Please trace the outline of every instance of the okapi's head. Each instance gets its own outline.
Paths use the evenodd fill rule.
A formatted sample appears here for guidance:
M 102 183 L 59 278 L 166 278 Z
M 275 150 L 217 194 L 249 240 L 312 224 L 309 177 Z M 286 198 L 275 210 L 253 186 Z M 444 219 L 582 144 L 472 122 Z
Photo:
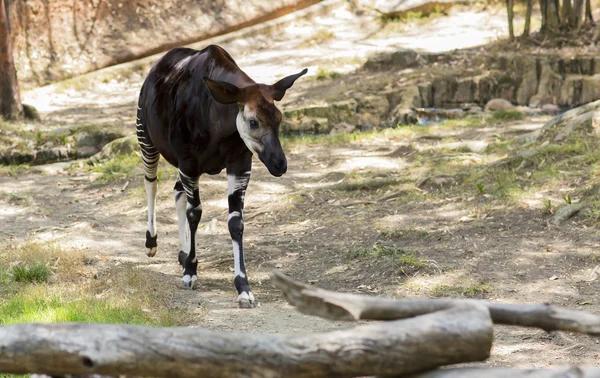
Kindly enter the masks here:
M 254 84 L 240 88 L 230 83 L 222 81 L 215 81 L 205 77 L 204 81 L 209 88 L 212 98 L 219 103 L 226 104 L 238 103 L 239 110 L 236 120 L 237 129 L 246 146 L 259 157 L 272 175 L 279 177 L 287 171 L 287 162 L 279 138 L 279 126 L 283 115 L 275 105 L 273 101 L 279 101 L 284 97 L 286 90 L 290 88 L 298 78 L 307 73 L 307 68 L 301 72 L 284 78 L 272 85 Z

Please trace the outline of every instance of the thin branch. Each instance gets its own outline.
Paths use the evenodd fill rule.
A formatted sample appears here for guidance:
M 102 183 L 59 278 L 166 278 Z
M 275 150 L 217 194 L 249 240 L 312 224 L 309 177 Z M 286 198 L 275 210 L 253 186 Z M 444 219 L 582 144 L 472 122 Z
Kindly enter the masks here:
M 554 307 L 547 304 L 502 304 L 475 300 L 435 299 L 414 299 L 398 300 L 345 293 L 338 293 L 305 285 L 288 277 L 282 273 L 274 271 L 272 275 L 272 281 L 276 287 L 280 289 L 289 303 L 295 306 L 302 312 L 331 319 L 344 320 L 390 320 L 410 318 L 447 309 L 466 303 L 479 303 L 488 307 L 493 323 L 518 326 L 540 328 L 546 331 L 571 331 L 600 337 L 600 316 L 580 311 Z

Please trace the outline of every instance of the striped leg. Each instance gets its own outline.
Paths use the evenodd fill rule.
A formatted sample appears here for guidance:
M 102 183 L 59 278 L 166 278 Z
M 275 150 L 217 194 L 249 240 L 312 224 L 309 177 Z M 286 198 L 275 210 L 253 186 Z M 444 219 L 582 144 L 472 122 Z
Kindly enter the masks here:
M 186 255 L 190 252 L 189 226 L 187 222 L 186 214 L 187 200 L 183 186 L 178 176 L 178 178 L 174 188 L 174 193 L 177 213 L 178 217 L 179 233 L 179 246 L 180 254 L 183 253 Z
M 250 170 L 251 160 L 237 166 L 227 166 L 228 188 L 228 202 L 229 206 L 228 225 L 229 230 L 232 241 L 234 258 L 234 283 L 238 293 L 238 303 L 241 308 L 251 308 L 256 307 L 256 302 L 249 285 L 244 263 L 243 248 L 243 233 L 244 229 L 243 216 L 244 197 L 250 178 Z
M 138 117 L 136 121 L 136 130 L 138 142 L 141 148 L 143 165 L 144 165 L 145 180 L 144 180 L 148 204 L 148 223 L 146 235 L 146 240 L 147 256 L 152 257 L 156 254 L 157 248 L 156 213 L 156 198 L 158 185 L 157 176 L 157 168 L 160 155 L 158 150 L 151 141 L 146 129 L 143 125 L 140 116 L 140 112 L 141 108 L 138 107 Z
M 179 174 L 179 178 L 187 198 L 187 202 L 185 210 L 186 221 L 189 226 L 189 254 L 182 250 L 179 254 L 179 261 L 184 270 L 182 279 L 183 283 L 183 288 L 188 289 L 195 289 L 197 285 L 197 258 L 195 249 L 195 239 L 196 233 L 202 214 L 202 208 L 199 196 L 198 183 L 199 175 L 189 175 L 183 172 L 180 165 Z

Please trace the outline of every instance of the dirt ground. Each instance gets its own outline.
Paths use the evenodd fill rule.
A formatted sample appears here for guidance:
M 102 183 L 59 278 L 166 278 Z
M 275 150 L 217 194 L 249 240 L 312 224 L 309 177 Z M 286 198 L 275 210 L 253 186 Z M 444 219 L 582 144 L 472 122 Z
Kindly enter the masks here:
M 600 235 L 597 228 L 578 215 L 560 227 L 551 226 L 542 199 L 559 195 L 561 187 L 551 188 L 514 201 L 492 201 L 478 194 L 477 187 L 464 193 L 416 184 L 430 173 L 426 169 L 449 156 L 465 169 L 498 157 L 488 152 L 474 153 L 450 149 L 450 144 L 459 141 L 490 142 L 504 140 L 541 127 L 548 118 L 542 117 L 495 126 L 477 127 L 429 127 L 427 135 L 415 129 L 394 130 L 344 139 L 286 139 L 285 145 L 289 166 L 287 175 L 274 179 L 256 158 L 245 208 L 246 266 L 260 307 L 252 310 L 237 309 L 233 284 L 233 261 L 227 227 L 226 175 L 202 176 L 200 190 L 204 210 L 198 238 L 200 261 L 198 291 L 180 290 L 180 270 L 176 258 L 178 250 L 177 220 L 172 193 L 174 172 L 163 165 L 158 200 L 158 256 L 148 259 L 143 248 L 146 222 L 142 175 L 136 174 L 105 183 L 96 182 L 94 174 L 76 166 L 66 171 L 64 162 L 34 169 L 13 177 L 0 177 L 0 243 L 9 244 L 31 239 L 50 240 L 77 247 L 112 264 L 126 264 L 155 273 L 152 284 L 171 286 L 174 294 L 170 307 L 192 309 L 191 326 L 240 332 L 301 333 L 347 327 L 349 323 L 328 321 L 301 314 L 287 304 L 269 282 L 269 273 L 277 268 L 295 278 L 328 289 L 401 298 L 449 295 L 476 297 L 507 303 L 545 303 L 598 313 L 600 309 L 599 282 L 591 271 L 599 262 Z M 373 21 L 341 8 L 333 15 L 314 20 L 310 27 L 299 22 L 260 49 L 243 48 L 237 63 L 258 80 L 269 81 L 308 65 L 313 77 L 320 67 L 333 67 L 342 72 L 354 70 L 371 53 L 419 45 L 424 51 L 467 46 L 458 36 L 469 35 L 471 46 L 486 43 L 504 34 L 504 14 L 457 9 L 426 24 L 413 24 L 383 36 L 361 26 Z M 133 131 L 134 105 L 142 77 L 134 75 L 93 84 L 93 88 L 48 86 L 24 94 L 26 101 L 39 107 L 47 129 L 73 123 L 113 123 Z M 534 367 L 571 364 L 599 365 L 600 341 L 580 335 L 497 326 L 491 359 L 480 365 Z M 348 37 L 339 43 L 335 38 L 310 45 L 320 27 Z M 289 103 L 299 98 L 316 82 L 312 77 L 290 91 Z M 305 48 L 291 49 L 283 42 L 296 34 L 296 44 L 307 43 Z M 245 41 L 237 41 L 226 48 L 233 51 Z M 392 249 L 403 258 L 381 252 Z M 451 30 L 456 20 L 462 27 Z

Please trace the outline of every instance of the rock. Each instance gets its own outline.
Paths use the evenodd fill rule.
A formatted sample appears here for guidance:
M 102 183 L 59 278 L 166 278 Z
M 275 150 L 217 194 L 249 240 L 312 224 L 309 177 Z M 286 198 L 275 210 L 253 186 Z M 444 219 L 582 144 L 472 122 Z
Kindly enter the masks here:
M 465 112 L 461 109 L 447 109 L 425 108 L 420 108 L 415 110 L 417 117 L 431 120 L 450 119 L 459 119 L 465 117 Z
M 358 124 L 363 130 L 367 128 L 367 129 L 374 128 L 380 126 L 381 122 L 381 117 L 378 115 L 372 113 L 368 113 L 364 112 L 366 113 L 359 113 L 358 118 Z
M 400 104 L 397 108 L 392 111 L 391 116 L 391 127 L 394 127 L 398 125 L 405 124 L 403 125 L 412 124 L 418 124 L 418 119 L 417 114 L 414 110 L 401 108 Z
M 518 106 L 514 109 L 523 113 L 527 116 L 531 116 L 536 115 L 540 113 L 540 111 L 538 108 L 534 108 L 527 106 Z
M 536 58 L 529 56 L 519 56 L 519 58 L 516 67 L 518 71 L 518 75 L 521 80 L 516 93 L 516 102 L 519 104 L 528 104 L 531 98 L 537 93 L 538 89 L 537 64 Z
M 477 100 L 476 95 L 478 91 L 478 83 L 472 78 L 463 78 L 456 81 L 456 90 L 454 94 L 453 103 L 468 103 L 473 102 Z
M 116 139 L 110 142 L 103 147 L 100 152 L 92 156 L 92 160 L 97 161 L 104 160 L 120 154 L 129 154 L 133 152 L 138 150 L 139 146 L 136 135 L 128 136 Z M 98 150 L 92 146 L 83 146 L 77 148 L 78 154 L 82 155 L 82 153 L 89 153 L 93 147 L 96 152 Z M 86 148 L 91 147 L 88 149 Z
M 445 175 L 441 175 L 437 176 L 432 176 L 424 178 L 418 181 L 415 185 L 419 188 L 430 190 L 440 189 L 446 187 L 451 187 L 456 185 L 457 181 L 453 177 Z
M 124 136 L 121 131 L 118 131 L 114 129 L 100 125 L 92 125 L 78 128 L 75 130 L 73 135 L 76 145 L 80 147 L 85 146 L 93 146 L 99 149 L 111 141 Z
M 556 115 L 560 112 L 560 108 L 557 105 L 553 104 L 544 104 L 541 108 L 541 110 L 542 114 L 549 115 Z
M 334 125 L 330 132 L 330 135 L 347 134 L 351 133 L 355 130 L 356 126 L 343 122 L 337 123 L 339 124 Z
M 281 129 L 283 133 L 313 132 L 317 132 L 321 133 L 330 131 L 331 127 L 337 123 L 344 122 L 354 125 L 358 124 L 357 105 L 357 101 L 353 99 L 349 99 L 322 105 L 312 105 L 291 110 L 284 111 L 284 118 L 282 122 Z
M 357 113 L 366 112 L 376 114 L 381 116 L 385 116 L 389 112 L 390 104 L 387 97 L 382 95 L 364 95 L 361 93 L 357 93 L 353 96 L 357 103 Z
M 562 141 L 568 138 L 570 134 L 576 131 L 583 129 L 592 128 L 593 124 L 593 120 L 594 112 L 588 112 L 580 115 L 570 120 L 566 124 L 555 137 L 554 140 L 558 142 Z
M 34 106 L 28 104 L 22 103 L 23 109 L 23 114 L 25 118 L 25 119 L 33 121 L 41 121 L 41 118 L 38 111 Z
M 78 157 L 89 157 L 94 155 L 99 151 L 96 147 L 92 146 L 83 146 L 76 149 L 76 153 Z
M 541 70 L 537 93 L 529 101 L 529 106 L 534 107 L 538 107 L 544 103 L 554 103 L 558 97 L 563 79 L 560 75 L 553 71 L 548 61 L 542 60 L 540 64 Z M 559 103 L 560 105 L 564 104 Z
M 477 115 L 483 112 L 483 109 L 479 106 L 470 106 L 467 108 L 463 108 L 467 115 Z
M 388 53 L 377 55 L 368 59 L 365 63 L 363 67 L 368 70 L 373 71 L 392 68 L 400 70 L 417 66 L 420 62 L 420 54 L 412 50 L 404 49 L 406 50 L 399 50 L 393 53 Z
M 515 107 L 510 101 L 500 98 L 496 98 L 488 101 L 485 107 L 485 110 L 489 112 L 500 111 L 512 110 L 516 108 Z
M 554 225 L 558 226 L 580 211 L 582 208 L 582 204 L 578 203 L 576 204 L 569 204 L 562 207 L 556 212 L 554 216 L 552 221 Z

